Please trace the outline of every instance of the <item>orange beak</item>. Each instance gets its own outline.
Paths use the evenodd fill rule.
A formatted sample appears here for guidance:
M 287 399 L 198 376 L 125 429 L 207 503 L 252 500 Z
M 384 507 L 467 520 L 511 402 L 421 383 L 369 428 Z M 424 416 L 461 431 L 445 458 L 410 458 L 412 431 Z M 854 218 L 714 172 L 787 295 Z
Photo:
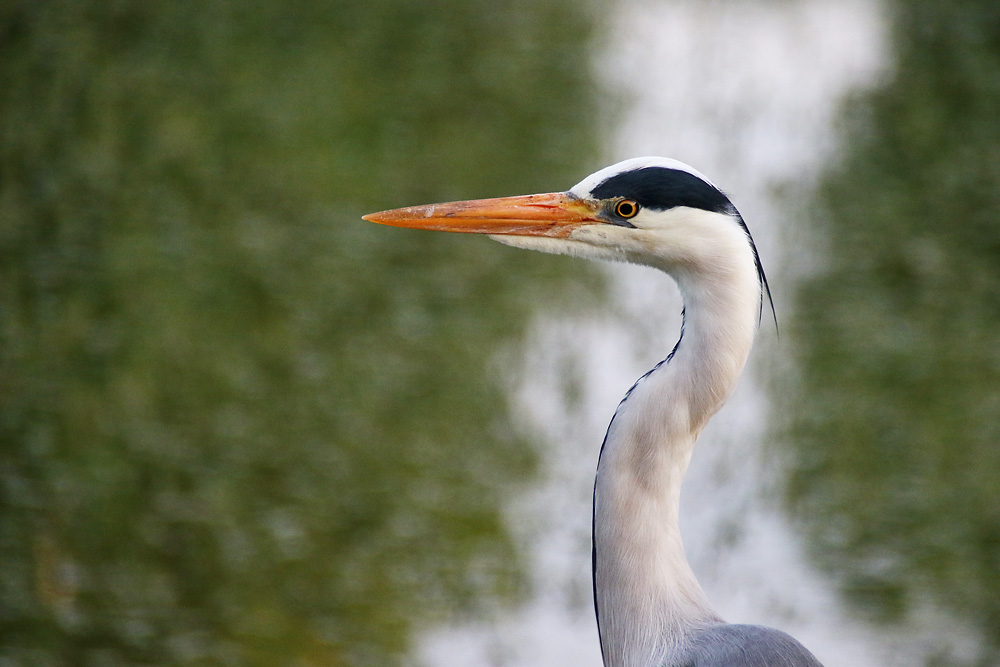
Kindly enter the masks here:
M 547 193 L 530 195 L 434 204 L 401 208 L 365 215 L 363 219 L 385 225 L 453 232 L 501 235 L 541 236 L 560 238 L 567 238 L 573 230 L 580 226 L 602 222 L 595 207 L 584 200 L 565 193 Z

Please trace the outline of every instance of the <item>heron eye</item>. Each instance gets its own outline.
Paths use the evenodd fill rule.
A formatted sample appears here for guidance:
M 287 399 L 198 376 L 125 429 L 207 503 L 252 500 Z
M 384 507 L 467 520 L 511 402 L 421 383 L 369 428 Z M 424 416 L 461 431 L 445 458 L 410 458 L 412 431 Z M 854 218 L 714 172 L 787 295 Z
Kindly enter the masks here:
M 639 211 L 639 204 L 633 200 L 626 199 L 616 203 L 615 210 L 616 214 L 623 218 L 628 219 L 634 217 Z

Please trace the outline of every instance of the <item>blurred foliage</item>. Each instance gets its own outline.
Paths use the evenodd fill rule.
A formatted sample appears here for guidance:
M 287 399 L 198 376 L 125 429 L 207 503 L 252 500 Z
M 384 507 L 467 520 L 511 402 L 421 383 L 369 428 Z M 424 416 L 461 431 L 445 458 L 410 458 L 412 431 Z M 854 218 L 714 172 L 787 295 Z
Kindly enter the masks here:
M 518 594 L 520 562 L 502 520 L 501 499 L 534 470 L 533 449 L 506 426 L 503 374 L 495 366 L 498 349 L 519 332 L 539 297 L 596 286 L 583 265 L 507 249 L 483 239 L 388 229 L 359 221 L 362 213 L 411 203 L 563 189 L 587 171 L 596 143 L 588 62 L 589 14 L 571 0 L 393 2 L 13 0 L 0 5 L 0 661 L 34 665 L 213 664 L 391 665 L 401 661 L 414 631 L 448 613 L 475 612 L 480 596 Z
M 846 594 L 882 620 L 901 618 L 927 595 L 983 633 L 982 665 L 1000 663 L 1000 209 L 1000 5 L 993 0 L 899 1 L 891 5 L 897 61 L 891 78 L 853 102 L 846 117 L 844 155 L 823 177 L 808 214 L 818 223 L 826 262 L 799 287 L 792 326 L 799 362 L 798 386 L 787 387 L 790 433 L 797 449 L 790 501 L 813 532 L 818 558 L 841 576 Z M 941 664 L 958 664 L 952 656 Z

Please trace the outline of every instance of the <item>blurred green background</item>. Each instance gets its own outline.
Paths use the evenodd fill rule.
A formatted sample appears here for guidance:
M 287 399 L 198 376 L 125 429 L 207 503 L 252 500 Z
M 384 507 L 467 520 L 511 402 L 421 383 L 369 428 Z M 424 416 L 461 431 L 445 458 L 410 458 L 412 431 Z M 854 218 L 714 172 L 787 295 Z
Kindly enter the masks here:
M 501 518 L 507 494 L 533 481 L 537 451 L 510 426 L 503 363 L 535 309 L 586 302 L 601 294 L 600 273 L 585 263 L 507 249 L 482 239 L 389 230 L 359 221 L 364 212 L 414 203 L 564 189 L 601 163 L 605 101 L 589 67 L 610 0 L 354 2 L 5 0 L 0 7 L 0 657 L 3 665 L 239 664 L 388 665 L 404 663 L 416 633 L 445 619 L 485 613 L 496 598 L 512 602 L 526 595 L 522 554 Z M 833 576 L 858 615 L 891 625 L 928 598 L 978 629 L 983 645 L 974 665 L 1000 664 L 1000 7 L 990 0 L 889 2 L 894 60 L 889 77 L 851 102 L 842 122 L 842 158 L 821 177 L 804 216 L 824 260 L 796 289 L 779 352 L 796 356 L 795 372 L 774 382 L 776 433 L 789 449 L 788 505 L 809 536 L 813 557 Z M 926 655 L 926 664 L 959 664 L 958 657 Z
M 943 3 L 926 0 L 891 3 L 893 70 L 877 88 L 851 101 L 842 121 L 842 159 L 828 169 L 803 215 L 814 223 L 821 267 L 798 286 L 791 326 L 797 378 L 789 378 L 779 399 L 794 452 L 789 504 L 808 529 L 814 557 L 835 576 L 847 597 L 868 619 L 898 621 L 930 600 L 971 626 L 985 643 L 972 665 L 1000 665 L 1000 3 L 984 0 Z M 957 655 L 929 655 L 927 665 L 968 664 Z
M 477 607 L 477 600 L 521 593 L 521 562 L 499 514 L 506 491 L 531 479 L 536 455 L 504 417 L 506 377 L 486 365 L 521 328 L 531 308 L 579 281 L 587 266 L 503 248 L 486 240 L 388 230 L 359 220 L 367 212 L 412 203 L 562 189 L 594 163 L 596 114 L 586 67 L 591 23 L 572 0 L 397 2 L 31 1 L 0 4 L 0 116 L 2 120 L 0 225 L 0 457 L 0 656 L 17 664 L 243 664 L 392 665 L 401 659 L 416 628 Z

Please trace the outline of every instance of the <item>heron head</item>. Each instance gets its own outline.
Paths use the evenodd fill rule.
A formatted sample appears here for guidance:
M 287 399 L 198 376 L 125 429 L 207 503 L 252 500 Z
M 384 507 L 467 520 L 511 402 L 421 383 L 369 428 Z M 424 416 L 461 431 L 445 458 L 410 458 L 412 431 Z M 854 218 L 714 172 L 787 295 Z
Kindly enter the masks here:
M 456 232 L 485 234 L 507 245 L 552 253 L 645 264 L 663 269 L 678 279 L 689 273 L 717 272 L 752 267 L 763 291 L 767 286 L 754 243 L 741 215 L 723 192 L 699 172 L 676 160 L 658 157 L 643 157 L 626 160 L 596 172 L 565 192 L 454 202 L 409 207 L 365 215 L 365 220 L 396 226 Z

